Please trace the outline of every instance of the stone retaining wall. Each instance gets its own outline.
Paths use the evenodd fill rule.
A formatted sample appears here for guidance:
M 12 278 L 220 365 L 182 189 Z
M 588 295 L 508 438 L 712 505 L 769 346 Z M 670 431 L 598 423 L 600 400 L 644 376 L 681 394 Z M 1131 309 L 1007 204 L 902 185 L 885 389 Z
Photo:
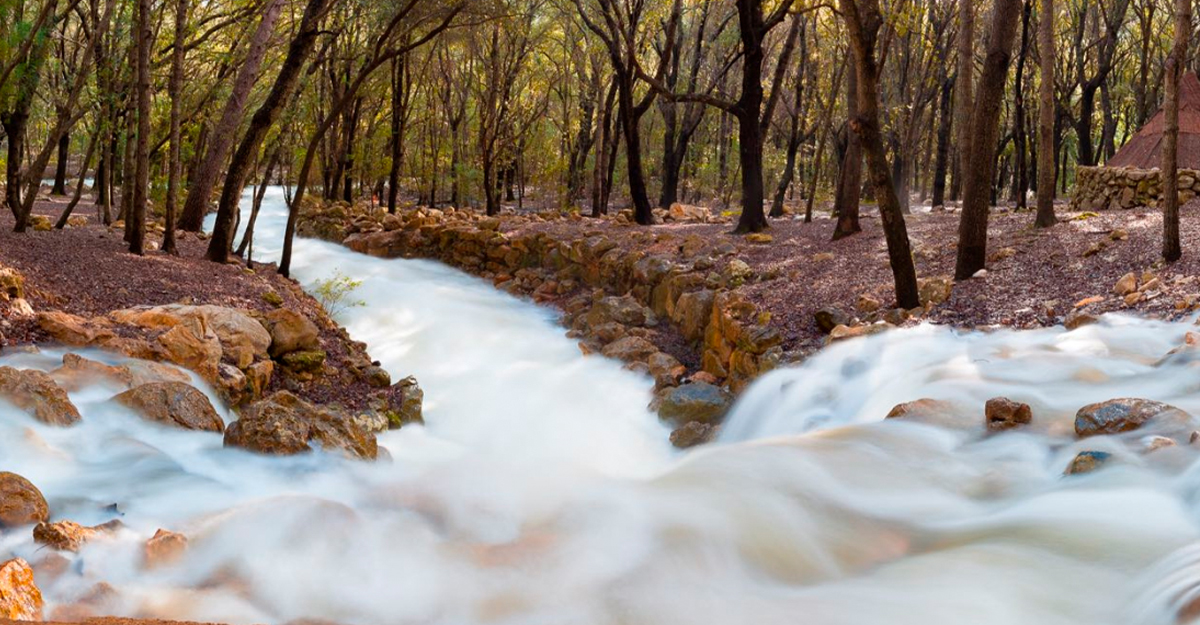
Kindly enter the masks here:
M 1080 167 L 1077 172 L 1077 179 L 1070 206 L 1072 211 L 1094 211 L 1110 209 L 1130 209 L 1140 207 L 1157 207 L 1161 188 L 1161 179 L 1158 169 L 1151 169 L 1096 167 Z M 1178 172 L 1178 181 L 1181 203 L 1185 203 L 1200 195 L 1200 172 L 1181 168 Z
M 376 257 L 408 257 L 436 259 L 492 281 L 502 290 L 556 304 L 565 311 L 564 324 L 582 339 L 581 347 L 625 360 L 635 368 L 654 367 L 653 359 L 642 353 L 622 353 L 622 340 L 640 335 L 643 328 L 633 323 L 621 339 L 605 334 L 602 313 L 619 306 L 611 297 L 631 298 L 647 308 L 656 323 L 669 323 L 697 350 L 704 379 L 726 384 L 735 394 L 760 374 L 775 367 L 783 356 L 781 333 L 769 325 L 769 316 L 741 297 L 734 288 L 748 279 L 749 266 L 711 248 L 689 257 L 681 253 L 657 255 L 625 248 L 615 238 L 581 229 L 579 237 L 564 241 L 538 231 L 501 232 L 499 220 L 464 211 L 420 209 L 395 215 L 372 216 L 348 214 L 346 206 L 307 210 L 301 231 L 335 239 L 337 229 L 325 213 L 340 213 L 345 246 Z M 543 218 L 536 217 L 505 217 L 530 223 Z

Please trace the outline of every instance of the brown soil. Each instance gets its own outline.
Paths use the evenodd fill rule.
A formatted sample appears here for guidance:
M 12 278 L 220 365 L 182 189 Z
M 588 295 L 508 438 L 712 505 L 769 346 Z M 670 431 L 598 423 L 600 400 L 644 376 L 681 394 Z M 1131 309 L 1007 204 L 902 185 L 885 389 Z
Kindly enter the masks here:
M 0 264 L 18 269 L 26 278 L 26 298 L 36 310 L 57 310 L 90 317 L 133 306 L 177 303 L 210 304 L 265 312 L 275 308 L 263 298 L 270 291 L 282 297 L 284 307 L 301 312 L 318 323 L 329 367 L 340 368 L 354 348 L 313 298 L 302 292 L 296 283 L 277 274 L 274 265 L 256 264 L 252 272 L 242 264 L 217 265 L 202 258 L 208 242 L 190 233 L 178 234 L 178 257 L 157 251 L 162 236 L 148 231 L 148 240 L 155 248 L 141 257 L 128 253 L 122 231 L 100 225 L 93 205 L 82 203 L 72 214 L 88 216 L 89 225 L 45 232 L 13 233 L 13 217 L 7 209 L 0 213 Z M 318 403 L 338 402 L 351 409 L 363 406 L 372 389 L 365 382 L 350 384 L 324 382 L 319 378 L 311 383 L 288 386 L 307 400 Z M 12 325 L 0 329 L 0 346 L 48 342 L 48 337 L 28 318 L 15 318 L 6 302 L 0 302 L 0 318 Z M 34 212 L 57 218 L 66 205 L 67 197 L 36 202 Z M 278 389 L 282 376 L 275 375 L 269 391 Z

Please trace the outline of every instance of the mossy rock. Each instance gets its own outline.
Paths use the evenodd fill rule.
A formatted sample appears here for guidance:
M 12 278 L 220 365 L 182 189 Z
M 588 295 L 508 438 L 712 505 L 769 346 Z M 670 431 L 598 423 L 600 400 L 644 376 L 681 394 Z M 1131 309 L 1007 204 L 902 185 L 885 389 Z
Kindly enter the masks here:
M 273 291 L 267 291 L 262 294 L 263 301 L 275 307 L 281 307 L 284 303 L 282 296 Z
M 325 351 L 321 350 L 315 350 L 311 351 L 296 351 L 284 355 L 281 359 L 285 367 L 292 371 L 313 373 L 319 371 L 323 365 L 327 355 Z

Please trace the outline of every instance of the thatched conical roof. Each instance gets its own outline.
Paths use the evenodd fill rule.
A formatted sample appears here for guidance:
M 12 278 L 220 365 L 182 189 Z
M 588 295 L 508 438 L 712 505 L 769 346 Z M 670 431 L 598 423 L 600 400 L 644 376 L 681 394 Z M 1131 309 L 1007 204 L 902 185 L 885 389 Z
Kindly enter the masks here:
M 1200 170 L 1200 81 L 1195 73 L 1188 71 L 1182 78 L 1180 88 L 1179 132 L 1178 143 L 1178 168 Z M 1147 124 L 1105 164 L 1110 167 L 1134 167 L 1144 169 L 1158 169 L 1161 165 L 1161 149 L 1165 119 L 1164 111 L 1160 108 Z

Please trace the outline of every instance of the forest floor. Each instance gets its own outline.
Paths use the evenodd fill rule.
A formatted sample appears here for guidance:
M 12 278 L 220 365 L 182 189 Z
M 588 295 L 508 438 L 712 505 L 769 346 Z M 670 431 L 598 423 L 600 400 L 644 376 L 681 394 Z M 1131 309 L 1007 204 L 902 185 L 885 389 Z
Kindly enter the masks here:
M 1074 311 L 1094 315 L 1120 311 L 1173 320 L 1190 313 L 1200 297 L 1200 202 L 1193 202 L 1182 210 L 1181 237 L 1184 242 L 1184 259 L 1164 267 L 1160 255 L 1162 224 L 1160 212 L 1147 208 L 1097 213 L 1069 213 L 1065 201 L 1057 207 L 1060 223 L 1048 230 L 1033 229 L 1034 213 L 1001 208 L 993 211 L 990 222 L 986 276 L 956 283 L 948 300 L 910 322 L 927 321 L 966 329 L 991 326 L 1028 328 L 1058 325 Z M 807 354 L 823 345 L 825 337 L 814 321 L 816 311 L 832 305 L 853 316 L 872 317 L 856 311 L 861 295 L 880 302 L 885 309 L 894 301 L 892 277 L 878 212 L 864 205 L 861 219 L 862 233 L 831 242 L 835 221 L 824 213 L 810 224 L 793 217 L 771 220 L 769 243 L 756 243 L 731 233 L 732 224 L 669 223 L 653 227 L 657 237 L 637 240 L 628 247 L 662 253 L 697 234 L 714 247 L 735 246 L 735 257 L 747 262 L 760 278 L 739 288 L 746 298 L 771 314 L 771 324 L 783 332 L 786 351 Z M 906 218 L 919 278 L 950 277 L 954 271 L 959 213 L 954 210 L 931 212 L 926 206 Z M 618 237 L 637 228 L 607 220 L 582 219 L 578 221 L 558 220 L 519 226 L 566 238 L 578 237 L 580 229 Z M 1132 271 L 1143 284 L 1142 273 L 1151 272 L 1160 280 L 1133 303 L 1114 293 L 1114 283 Z
M 217 264 L 203 259 L 208 241 L 194 234 L 181 232 L 177 237 L 178 256 L 159 251 L 162 236 L 157 230 L 148 227 L 146 256 L 130 255 L 121 230 L 101 225 L 94 205 L 83 202 L 71 214 L 88 218 L 87 225 L 69 226 L 61 230 L 13 232 L 13 217 L 6 208 L 0 215 L 0 265 L 14 268 L 25 277 L 26 299 L 35 311 L 57 310 L 84 317 L 94 317 L 125 308 L 180 303 L 229 307 L 265 313 L 279 306 L 299 312 L 314 320 L 321 333 L 322 348 L 327 352 L 327 362 L 335 367 L 349 357 L 352 347 L 316 300 L 304 293 L 295 282 L 276 274 L 274 265 L 256 264 L 253 271 L 240 264 Z M 49 342 L 49 337 L 38 327 L 35 317 L 13 309 L 9 301 L 0 300 L 0 346 Z M 374 389 L 363 383 L 349 384 L 318 384 L 294 389 L 307 400 L 323 404 L 335 402 L 350 407 L 362 404 Z M 69 198 L 57 197 L 35 203 L 34 214 L 57 219 Z

